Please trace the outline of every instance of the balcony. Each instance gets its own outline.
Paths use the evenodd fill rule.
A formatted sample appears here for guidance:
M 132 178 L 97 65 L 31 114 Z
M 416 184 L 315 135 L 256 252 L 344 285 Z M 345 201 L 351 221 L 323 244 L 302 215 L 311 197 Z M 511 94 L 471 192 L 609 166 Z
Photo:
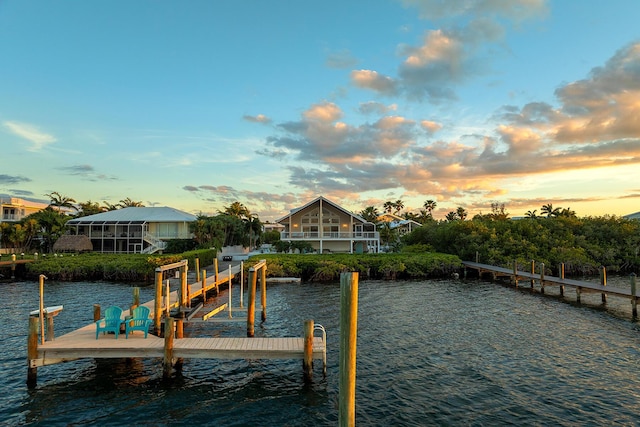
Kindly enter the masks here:
M 379 240 L 379 232 L 366 232 L 326 232 L 322 233 L 316 232 L 281 232 L 281 239 L 284 240 L 350 240 Z

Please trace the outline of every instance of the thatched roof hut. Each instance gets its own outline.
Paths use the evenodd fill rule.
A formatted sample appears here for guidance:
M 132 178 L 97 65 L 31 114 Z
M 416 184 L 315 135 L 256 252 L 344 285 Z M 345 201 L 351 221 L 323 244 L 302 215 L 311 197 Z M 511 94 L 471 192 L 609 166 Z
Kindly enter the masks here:
M 93 251 L 93 246 L 91 241 L 89 237 L 85 235 L 63 235 L 56 241 L 53 247 L 54 252 L 78 252 Z

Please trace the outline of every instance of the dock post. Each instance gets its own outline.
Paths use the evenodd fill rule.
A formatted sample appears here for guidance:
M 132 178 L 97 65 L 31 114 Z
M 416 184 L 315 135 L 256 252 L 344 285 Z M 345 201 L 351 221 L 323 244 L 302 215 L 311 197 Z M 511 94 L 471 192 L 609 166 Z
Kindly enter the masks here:
M 314 325 L 314 320 L 304 320 L 304 348 L 303 369 L 303 373 L 304 381 L 308 383 L 312 382 L 313 370 L 313 347 Z
M 228 270 L 228 316 L 231 320 L 232 316 L 232 282 L 231 265 L 229 265 Z
M 261 321 L 264 322 L 266 321 L 266 315 L 267 297 L 266 274 L 266 261 L 260 269 L 261 274 L 260 278 L 261 288 L 261 306 L 262 308 Z
M 565 278 L 565 267 L 564 263 L 561 263 L 559 267 L 559 273 L 560 279 L 564 280 Z M 564 296 L 564 285 L 560 285 L 559 290 L 560 288 L 560 295 L 563 296 Z
M 93 307 L 93 321 L 95 322 L 101 319 L 101 308 L 100 304 L 94 304 Z
M 518 287 L 518 283 L 517 264 L 517 260 L 514 260 L 513 263 L 513 276 L 512 280 L 515 287 Z
M 535 260 L 532 259 L 531 262 L 531 273 L 532 275 L 535 274 Z M 531 286 L 532 290 L 534 288 L 535 280 L 532 276 L 531 281 Z
M 632 312 L 633 318 L 637 318 L 637 307 L 636 286 L 636 274 L 632 272 L 630 276 L 631 294 Z
M 16 256 L 17 255 L 13 254 L 11 256 L 12 265 L 11 263 L 11 279 L 15 279 L 16 263 Z
M 480 252 L 476 251 L 475 256 L 475 262 L 478 263 L 479 263 L 479 253 Z
M 358 272 L 341 273 L 341 304 L 340 327 L 339 382 L 339 426 L 355 426 L 355 401 L 356 367 L 357 323 L 358 299 Z
M 133 308 L 135 308 L 139 306 L 140 304 L 140 288 L 138 287 L 134 287 L 133 290 Z
M 240 307 L 242 308 L 244 307 L 243 300 L 244 279 L 243 276 L 243 261 L 241 261 L 239 274 L 240 278 L 239 282 L 240 284 Z
M 219 277 L 218 268 L 218 261 L 217 256 L 214 260 L 215 284 L 216 295 L 218 295 L 219 291 L 218 286 Z
M 28 363 L 27 382 L 27 386 L 30 388 L 34 388 L 37 383 L 37 367 L 31 362 L 37 359 L 38 339 L 38 319 L 33 316 L 29 316 L 29 330 L 27 346 Z
M 39 307 L 39 316 L 40 328 L 41 342 L 43 345 L 45 341 L 44 316 L 44 281 L 46 277 L 42 273 L 39 276 L 39 292 L 40 296 Z M 13 257 L 15 260 L 15 255 Z
M 576 288 L 576 293 L 577 303 L 580 303 L 581 301 L 581 288 L 582 287 L 578 286 Z
M 195 266 L 196 278 L 196 282 L 199 282 L 200 280 L 200 273 L 199 262 L 199 258 L 196 258 L 195 261 Z
M 545 269 L 545 265 L 544 263 L 540 263 L 540 278 L 541 292 L 543 295 L 545 291 L 544 288 L 544 281 Z
M 181 286 L 180 299 L 181 303 L 180 304 L 180 308 L 183 309 L 191 305 L 187 299 L 187 294 L 188 294 L 187 290 L 188 260 L 180 269 Z
M 256 283 L 257 279 L 255 270 L 252 266 L 249 270 L 248 282 L 249 292 L 247 312 L 247 337 L 254 337 L 255 310 L 256 288 Z
M 202 283 L 201 281 L 202 289 L 202 294 L 203 302 L 206 302 L 206 290 L 207 274 L 206 269 L 203 269 L 202 272 Z
M 168 379 L 171 375 L 173 358 L 174 336 L 174 319 L 171 317 L 167 317 L 165 320 L 164 346 L 163 369 L 163 379 Z
M 600 284 L 606 288 L 607 282 L 606 270 L 605 266 L 601 266 L 600 273 Z M 603 292 L 601 295 L 601 299 L 602 303 L 606 303 L 607 301 L 607 297 L 606 293 Z
M 154 313 L 154 331 L 157 336 L 160 336 L 161 332 L 161 320 L 162 312 L 161 314 L 162 298 L 162 278 L 163 274 L 160 268 L 156 268 L 155 287 Z

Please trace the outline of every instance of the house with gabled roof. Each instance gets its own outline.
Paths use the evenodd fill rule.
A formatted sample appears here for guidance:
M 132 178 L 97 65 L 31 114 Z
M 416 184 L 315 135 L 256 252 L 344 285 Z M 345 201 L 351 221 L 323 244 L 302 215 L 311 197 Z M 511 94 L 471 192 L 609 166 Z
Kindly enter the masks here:
M 321 196 L 300 207 L 292 210 L 289 214 L 275 221 L 283 225 L 284 229 L 281 233 L 281 240 L 290 242 L 301 241 L 309 243 L 317 253 L 352 253 L 379 252 L 380 244 L 380 236 L 376 229 L 376 225 L 349 211 L 322 196 Z
M 378 223 L 383 222 L 388 224 L 390 229 L 396 230 L 399 236 L 402 236 L 410 233 L 417 228 L 423 226 L 419 222 L 410 219 L 406 219 L 400 216 L 390 213 L 385 213 L 377 217 Z
M 167 241 L 173 239 L 189 239 L 194 237 L 190 229 L 190 224 L 196 220 L 197 216 L 168 207 L 128 207 L 69 220 L 66 224 L 72 234 L 88 236 L 93 244 L 94 251 L 108 253 L 153 253 L 166 249 Z

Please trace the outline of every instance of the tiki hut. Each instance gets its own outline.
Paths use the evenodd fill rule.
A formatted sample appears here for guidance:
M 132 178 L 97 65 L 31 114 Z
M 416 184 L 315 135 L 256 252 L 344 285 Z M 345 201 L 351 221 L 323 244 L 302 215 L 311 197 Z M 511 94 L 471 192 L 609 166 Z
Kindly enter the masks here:
M 63 235 L 56 241 L 53 247 L 54 252 L 80 252 L 93 251 L 93 246 L 91 241 L 89 237 L 85 235 Z

